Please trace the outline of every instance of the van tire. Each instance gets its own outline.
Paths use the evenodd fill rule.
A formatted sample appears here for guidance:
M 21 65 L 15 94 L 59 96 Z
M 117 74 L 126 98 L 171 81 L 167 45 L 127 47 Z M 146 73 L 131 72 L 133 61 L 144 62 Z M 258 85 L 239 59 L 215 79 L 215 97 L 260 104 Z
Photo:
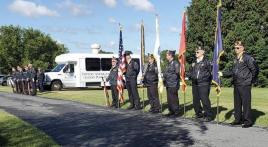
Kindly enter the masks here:
M 55 80 L 57 81 L 53 81 L 51 85 L 51 90 L 54 91 L 58 91 L 62 90 L 62 85 L 61 81 Z

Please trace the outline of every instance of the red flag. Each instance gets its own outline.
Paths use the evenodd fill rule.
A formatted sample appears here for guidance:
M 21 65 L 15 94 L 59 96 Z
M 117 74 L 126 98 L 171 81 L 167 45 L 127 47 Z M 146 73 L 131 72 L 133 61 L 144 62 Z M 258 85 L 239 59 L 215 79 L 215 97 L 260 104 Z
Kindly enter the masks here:
M 181 36 L 180 45 L 178 58 L 180 65 L 180 76 L 182 83 L 182 91 L 185 92 L 186 90 L 185 73 L 185 67 L 186 59 L 185 55 L 186 49 L 186 16 L 185 11 L 183 15 L 182 25 L 182 29 Z

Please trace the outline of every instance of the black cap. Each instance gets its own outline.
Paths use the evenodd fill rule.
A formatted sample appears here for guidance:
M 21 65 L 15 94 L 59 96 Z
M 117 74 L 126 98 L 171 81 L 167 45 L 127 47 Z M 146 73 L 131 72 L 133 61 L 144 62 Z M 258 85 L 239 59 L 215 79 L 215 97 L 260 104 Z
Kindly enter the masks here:
M 149 53 L 148 52 L 148 57 L 153 58 L 154 58 L 154 55 Z
M 112 62 L 113 60 L 117 61 L 117 58 L 113 56 L 112 58 Z
M 199 47 L 196 48 L 196 50 L 201 50 L 205 51 L 204 48 L 203 48 L 199 46 Z
M 124 54 L 126 56 L 128 56 L 133 53 L 131 51 L 127 51 L 127 49 Z
M 175 52 L 177 51 L 173 50 L 169 50 L 168 49 L 167 54 L 174 56 L 175 56 Z

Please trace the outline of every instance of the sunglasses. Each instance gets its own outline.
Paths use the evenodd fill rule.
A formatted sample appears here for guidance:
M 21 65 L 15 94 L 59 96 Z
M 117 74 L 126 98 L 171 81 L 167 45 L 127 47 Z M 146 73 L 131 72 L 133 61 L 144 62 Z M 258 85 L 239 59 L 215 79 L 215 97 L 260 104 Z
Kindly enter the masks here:
M 115 62 L 117 61 L 113 61 L 111 62 Z
M 199 54 L 201 52 L 196 52 L 194 53 Z
M 239 50 L 241 48 L 239 47 L 235 47 L 236 50 Z

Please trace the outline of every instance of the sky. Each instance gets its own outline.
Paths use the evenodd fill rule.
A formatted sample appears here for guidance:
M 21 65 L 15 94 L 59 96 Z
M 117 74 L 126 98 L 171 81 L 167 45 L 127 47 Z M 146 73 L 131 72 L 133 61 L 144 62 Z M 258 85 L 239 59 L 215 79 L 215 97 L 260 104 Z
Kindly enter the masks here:
M 91 53 L 90 45 L 94 43 L 100 44 L 102 50 L 118 53 L 119 33 L 119 22 L 123 27 L 123 44 L 125 50 L 130 50 L 135 53 L 140 53 L 140 26 L 142 19 L 145 26 L 145 53 L 152 53 L 153 51 L 155 40 L 155 15 L 159 14 L 160 34 L 160 38 L 161 50 L 168 49 L 178 50 L 180 37 L 182 18 L 183 13 L 190 4 L 192 0 L 0 0 L 0 25 L 18 25 L 22 27 L 38 29 L 49 35 L 55 40 L 65 45 L 71 53 Z

